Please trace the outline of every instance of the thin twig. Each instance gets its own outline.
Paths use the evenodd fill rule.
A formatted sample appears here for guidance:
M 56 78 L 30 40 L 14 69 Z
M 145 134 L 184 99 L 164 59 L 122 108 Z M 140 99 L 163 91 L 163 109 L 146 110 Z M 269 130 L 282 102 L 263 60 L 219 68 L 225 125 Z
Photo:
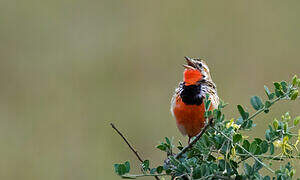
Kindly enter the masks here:
M 235 145 L 239 147 L 243 150 L 254 159 L 262 165 L 271 172 L 274 173 L 276 172 L 273 170 L 268 166 L 261 161 L 251 153 L 245 149 L 245 148 L 238 144 L 233 142 L 233 140 L 231 139 L 221 131 L 213 127 L 212 127 L 214 130 L 221 134 L 227 139 L 233 143 Z
M 151 176 L 155 177 L 162 176 L 166 176 L 169 174 L 136 174 L 138 175 L 132 174 L 124 174 L 126 175 L 122 175 L 122 177 L 127 178 L 133 178 L 142 177 Z
M 132 147 L 128 141 L 121 132 L 117 129 L 113 123 L 110 123 L 110 124 L 115 131 L 120 135 L 129 147 L 139 160 L 139 161 L 143 163 L 143 159 L 139 156 L 138 152 Z
M 201 137 L 212 123 L 213 122 L 213 118 L 211 118 L 205 125 L 201 131 L 200 134 L 199 132 L 195 139 L 186 146 L 177 154 L 176 154 L 174 158 L 177 159 L 181 157 L 186 151 L 192 147 L 193 147 L 193 146 Z
M 286 159 L 299 159 L 300 157 L 300 156 L 283 156 L 279 157 L 279 155 L 275 156 L 267 155 L 253 155 L 256 157 L 267 159 L 275 160 L 280 161 L 284 161 Z M 244 161 L 250 157 L 252 157 L 247 154 L 242 154 L 236 153 L 236 155 L 241 156 L 246 156 L 245 159 L 243 159 L 236 163 L 238 163 L 238 164 Z
M 131 145 L 122 133 L 117 129 L 113 123 L 110 123 L 110 124 L 115 131 L 120 135 L 129 147 L 139 160 L 142 164 L 144 161 L 140 156 L 138 153 Z M 160 179 L 156 176 L 154 176 L 156 180 L 158 180 Z
M 267 109 L 269 108 L 265 108 L 265 107 L 261 109 L 260 109 L 257 111 L 252 115 L 244 122 L 246 122 L 254 118 L 259 114 L 266 110 Z M 271 102 L 271 105 L 275 104 L 277 101 L 281 100 L 280 96 L 279 98 L 277 98 Z
M 267 159 L 277 160 L 282 161 L 284 160 L 284 158 L 280 158 L 273 156 L 269 155 L 271 156 L 265 155 L 253 155 L 256 157 Z M 241 156 L 248 156 L 251 157 L 247 154 L 242 154 L 236 153 L 236 155 Z M 289 157 L 284 157 L 287 158 Z
M 259 110 L 258 111 L 248 118 L 248 120 L 253 119 L 255 117 L 263 111 L 267 109 L 268 108 L 263 108 Z M 271 102 L 272 106 L 274 104 L 282 98 L 276 98 L 275 100 Z
M 202 177 L 196 180 L 205 180 L 211 177 L 214 178 L 221 180 L 221 179 L 226 180 L 231 180 L 233 179 L 227 176 L 220 175 L 216 174 L 210 174 L 212 175 L 208 175 L 204 177 Z

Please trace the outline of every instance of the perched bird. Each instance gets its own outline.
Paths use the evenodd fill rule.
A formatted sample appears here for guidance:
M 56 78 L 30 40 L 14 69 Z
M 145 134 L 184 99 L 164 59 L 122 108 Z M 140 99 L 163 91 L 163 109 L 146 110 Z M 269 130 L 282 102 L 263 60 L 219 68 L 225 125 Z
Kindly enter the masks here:
M 200 59 L 185 57 L 187 64 L 183 65 L 185 69 L 183 73 L 183 82 L 180 82 L 178 88 L 176 88 L 175 93 L 171 101 L 171 114 L 175 117 L 178 129 L 184 136 L 188 135 L 190 143 L 190 138 L 197 135 L 201 130 L 204 126 L 206 120 L 204 116 L 205 111 L 204 100 L 207 93 L 211 102 L 210 110 L 218 109 L 219 99 L 217 94 L 216 87 L 215 83 L 212 81 L 209 69 L 207 65 L 204 60 Z

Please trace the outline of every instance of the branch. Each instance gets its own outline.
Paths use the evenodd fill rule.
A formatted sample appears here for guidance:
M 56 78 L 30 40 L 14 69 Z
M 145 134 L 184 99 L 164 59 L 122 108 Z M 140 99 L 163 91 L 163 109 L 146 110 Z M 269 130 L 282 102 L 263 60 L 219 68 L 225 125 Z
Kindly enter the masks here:
M 176 154 L 174 158 L 177 159 L 181 157 L 186 151 L 192 147 L 193 147 L 194 144 L 198 141 L 208 128 L 210 126 L 213 124 L 213 118 L 211 118 L 205 125 L 201 131 L 192 142 L 191 142 L 186 146 L 177 154 Z
M 286 159 L 300 159 L 300 156 L 279 156 L 280 154 L 276 156 L 268 155 L 253 155 L 256 157 L 267 159 L 280 161 L 284 161 Z M 244 161 L 250 157 L 252 157 L 248 155 L 250 154 L 242 154 L 236 153 L 236 155 L 241 156 L 246 156 L 246 158 L 237 162 L 238 164 Z
M 186 146 L 177 154 L 176 154 L 174 158 L 177 159 L 179 158 L 189 149 L 198 141 L 209 127 L 210 126 L 214 129 L 220 133 L 228 139 L 233 143 L 232 139 L 231 139 L 221 132 L 216 129 L 212 126 L 213 122 L 213 118 L 211 118 L 201 131 L 196 137 L 193 141 Z M 270 171 L 273 173 L 274 173 L 274 171 L 262 162 L 256 157 L 241 146 L 239 144 L 235 144 L 240 147 L 247 153 L 257 161 L 260 163 Z M 265 110 L 265 108 L 263 108 L 259 110 L 247 119 L 248 120 L 252 119 Z M 276 98 L 275 100 L 271 102 L 273 106 L 273 104 L 280 100 L 280 98 Z
M 129 147 L 139 160 L 142 164 L 144 161 L 140 156 L 137 151 L 133 148 L 123 134 L 115 127 L 113 123 L 110 123 L 110 124 L 115 131 L 120 135 Z M 154 176 L 156 180 L 158 180 L 160 179 L 156 176 Z
M 128 178 L 131 179 L 141 177 L 152 176 L 156 178 L 158 178 L 158 176 L 166 176 L 169 174 L 136 174 L 138 175 L 130 174 L 126 174 L 121 176 L 124 178 Z
M 133 148 L 124 136 L 114 125 L 115 124 L 111 123 L 110 124 L 115 131 L 120 135 L 129 147 L 139 160 L 139 161 L 143 163 L 143 159 L 139 156 L 138 152 Z
M 239 147 L 243 150 L 254 159 L 262 165 L 271 172 L 274 173 L 276 172 L 273 170 L 268 166 L 261 161 L 251 153 L 245 149 L 245 148 L 238 144 L 233 142 L 233 140 L 229 138 L 229 137 L 219 130 L 213 127 L 212 127 L 214 130 L 221 134 L 227 139 L 233 143 L 235 145 Z
M 205 180 L 211 177 L 212 178 L 214 179 L 215 178 L 219 180 L 223 179 L 224 180 L 233 180 L 233 179 L 227 176 L 220 175 L 216 174 L 212 174 L 204 177 L 202 177 L 199 179 L 196 180 Z
M 251 119 L 252 119 L 265 110 L 269 108 L 265 108 L 265 107 L 261 109 L 256 112 L 251 116 L 247 119 L 247 121 Z M 280 97 L 278 98 L 276 98 L 273 102 L 272 100 L 271 105 L 275 104 L 275 103 L 281 99 Z

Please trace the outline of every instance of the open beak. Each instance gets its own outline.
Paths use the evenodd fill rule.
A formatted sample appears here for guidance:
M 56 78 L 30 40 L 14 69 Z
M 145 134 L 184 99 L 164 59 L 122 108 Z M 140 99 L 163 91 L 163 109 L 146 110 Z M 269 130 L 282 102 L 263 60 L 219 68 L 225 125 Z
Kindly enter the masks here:
M 186 59 L 187 65 L 184 64 L 183 66 L 187 69 L 196 69 L 196 66 L 194 62 L 192 61 L 194 60 L 186 56 L 184 58 Z
M 194 71 L 195 68 L 191 66 L 183 64 L 183 68 L 184 67 L 187 69 L 193 69 Z

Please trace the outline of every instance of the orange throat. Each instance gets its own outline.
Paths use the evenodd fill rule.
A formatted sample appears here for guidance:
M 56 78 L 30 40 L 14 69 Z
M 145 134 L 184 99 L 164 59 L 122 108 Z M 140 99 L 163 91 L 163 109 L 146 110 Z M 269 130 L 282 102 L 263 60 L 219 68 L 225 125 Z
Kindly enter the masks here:
M 200 80 L 204 77 L 203 76 L 199 70 L 193 69 L 185 69 L 184 74 L 183 72 L 184 77 L 183 79 L 185 83 L 186 86 L 193 85 L 194 85 Z

